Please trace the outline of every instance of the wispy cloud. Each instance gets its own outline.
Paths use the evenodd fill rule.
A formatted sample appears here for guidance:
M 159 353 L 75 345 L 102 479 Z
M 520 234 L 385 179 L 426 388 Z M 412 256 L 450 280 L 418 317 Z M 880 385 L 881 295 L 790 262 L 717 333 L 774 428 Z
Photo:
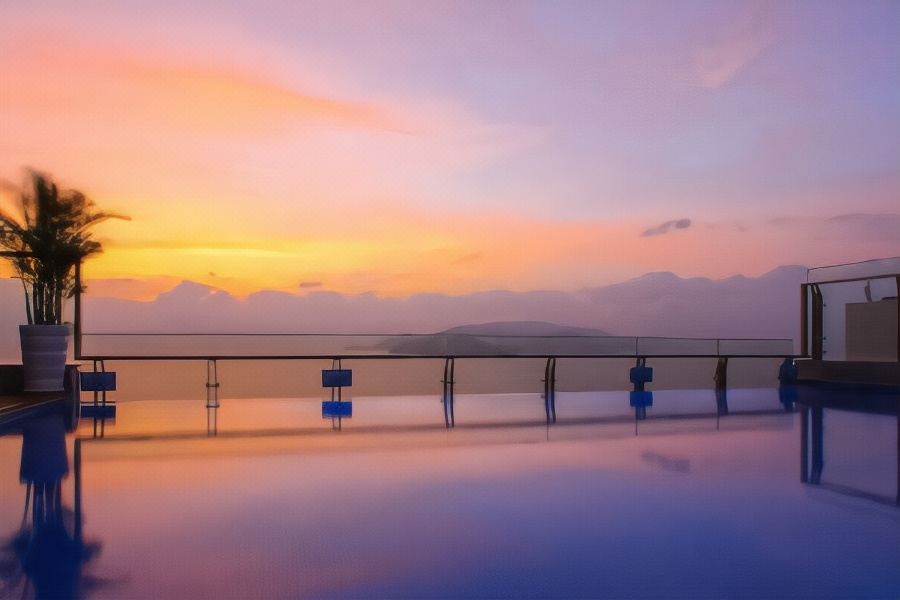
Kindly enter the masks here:
M 709 40 L 698 48 L 695 53 L 695 67 L 698 78 L 703 86 L 709 88 L 717 88 L 727 83 L 737 76 L 744 68 L 758 58 L 775 40 L 775 32 L 772 25 L 773 12 L 766 3 L 757 2 L 745 5 L 735 17 L 713 30 L 713 34 Z
M 682 218 L 684 219 L 670 220 L 645 230 L 641 234 L 642 237 L 647 237 L 663 235 L 675 230 L 691 228 L 692 222 L 690 219 Z

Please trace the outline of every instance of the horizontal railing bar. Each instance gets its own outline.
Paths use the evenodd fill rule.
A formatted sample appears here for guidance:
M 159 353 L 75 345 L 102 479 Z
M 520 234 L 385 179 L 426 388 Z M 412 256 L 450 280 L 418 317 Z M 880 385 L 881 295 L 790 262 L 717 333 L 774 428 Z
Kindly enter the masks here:
M 835 284 L 875 280 L 882 279 L 893 279 L 900 276 L 900 273 L 894 273 L 890 274 L 884 274 L 872 276 L 839 279 L 816 281 L 809 281 L 807 285 L 822 285 Z
M 819 270 L 861 265 L 900 259 L 900 256 L 890 256 L 892 257 L 887 257 L 868 259 L 860 261 L 848 262 L 829 265 L 821 265 L 807 268 L 808 272 Z
M 450 333 L 444 332 L 424 334 L 418 333 L 387 333 L 383 334 L 373 333 L 247 333 L 243 332 L 233 333 L 150 333 L 146 332 L 138 333 L 105 333 L 94 332 L 90 333 L 82 333 L 82 337 L 96 336 L 119 337 L 200 337 L 223 336 L 260 337 L 429 337 L 457 335 L 461 336 L 494 338 L 565 339 L 628 340 L 673 340 L 691 342 L 735 341 L 746 342 L 793 342 L 793 338 L 698 338 L 655 336 L 612 336 L 590 335 L 533 335 Z
M 135 355 L 83 355 L 75 358 L 84 361 L 100 360 L 117 361 L 128 361 L 195 360 L 199 361 L 212 360 L 221 361 L 234 360 L 238 361 L 255 360 L 376 360 L 444 359 L 448 358 L 463 359 L 536 359 L 559 358 L 571 359 L 582 358 L 609 358 L 632 359 L 642 357 L 658 359 L 697 358 L 793 358 L 807 358 L 806 355 L 785 353 L 781 354 L 665 354 L 633 353 L 631 354 L 423 354 L 419 355 L 403 354 L 378 354 L 364 355 L 342 354 L 298 355 L 149 355 L 145 356 Z

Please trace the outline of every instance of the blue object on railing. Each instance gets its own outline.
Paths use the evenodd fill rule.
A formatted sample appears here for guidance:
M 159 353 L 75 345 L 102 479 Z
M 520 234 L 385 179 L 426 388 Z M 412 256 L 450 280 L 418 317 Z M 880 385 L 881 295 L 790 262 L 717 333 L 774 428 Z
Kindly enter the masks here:
M 352 402 L 328 401 L 322 401 L 322 418 L 352 418 Z
M 322 371 L 322 386 L 326 388 L 331 388 L 352 387 L 352 370 L 348 369 L 327 369 Z
M 645 407 L 652 407 L 653 403 L 653 393 L 650 391 L 632 391 L 629 393 L 630 405 L 632 407 L 638 408 Z
M 106 391 L 116 391 L 116 373 L 111 371 L 109 372 L 80 372 L 80 380 L 81 390 L 90 392 L 95 391 L 105 392 Z
M 779 368 L 778 380 L 783 384 L 791 384 L 796 382 L 798 378 L 798 368 L 793 359 L 785 358 Z
M 630 369 L 630 380 L 632 384 L 643 384 L 653 382 L 653 367 L 637 366 Z

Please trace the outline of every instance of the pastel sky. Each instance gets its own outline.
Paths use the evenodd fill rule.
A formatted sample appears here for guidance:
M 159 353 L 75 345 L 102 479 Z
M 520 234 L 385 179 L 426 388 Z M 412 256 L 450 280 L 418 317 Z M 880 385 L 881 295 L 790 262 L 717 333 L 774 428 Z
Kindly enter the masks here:
M 881 2 L 524 2 L 332 1 L 57 2 L 0 0 L 0 178 L 19 183 L 24 165 L 51 172 L 63 185 L 84 190 L 104 208 L 131 215 L 132 222 L 110 222 L 97 229 L 107 251 L 87 266 L 96 291 L 131 297 L 151 296 L 183 278 L 214 285 L 240 295 L 264 288 L 301 292 L 319 290 L 399 296 L 425 291 L 460 293 L 491 289 L 579 289 L 662 269 L 700 276 L 756 275 L 782 264 L 821 264 L 900 254 L 900 2 Z

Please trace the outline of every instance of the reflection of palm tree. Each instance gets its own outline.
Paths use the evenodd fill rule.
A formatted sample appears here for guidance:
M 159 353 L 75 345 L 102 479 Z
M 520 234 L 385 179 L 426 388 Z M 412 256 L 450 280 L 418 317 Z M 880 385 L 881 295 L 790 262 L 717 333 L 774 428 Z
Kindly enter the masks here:
M 93 581 L 82 581 L 82 566 L 99 553 L 100 543 L 87 543 L 70 533 L 71 511 L 63 507 L 61 500 L 61 481 L 54 484 L 29 484 L 28 489 L 32 497 L 32 517 L 30 527 L 27 522 L 27 515 L 20 530 L 3 549 L 6 554 L 12 554 L 15 562 L 4 560 L 4 566 L 12 567 L 19 572 L 19 579 L 24 581 L 23 595 L 27 592 L 29 585 L 33 586 L 35 598 L 80 598 L 85 583 L 89 588 Z M 16 586 L 15 578 L 10 583 Z
M 31 595 L 35 598 L 80 598 L 85 591 L 101 582 L 82 573 L 82 567 L 100 552 L 100 543 L 84 543 L 78 524 L 81 516 L 64 507 L 62 500 L 62 480 L 68 472 L 63 415 L 53 414 L 31 421 L 23 427 L 23 442 L 20 478 L 26 485 L 25 510 L 19 531 L 0 547 L 0 595 L 10 595 L 19 589 L 22 597 Z M 76 501 L 76 510 L 81 508 Z

